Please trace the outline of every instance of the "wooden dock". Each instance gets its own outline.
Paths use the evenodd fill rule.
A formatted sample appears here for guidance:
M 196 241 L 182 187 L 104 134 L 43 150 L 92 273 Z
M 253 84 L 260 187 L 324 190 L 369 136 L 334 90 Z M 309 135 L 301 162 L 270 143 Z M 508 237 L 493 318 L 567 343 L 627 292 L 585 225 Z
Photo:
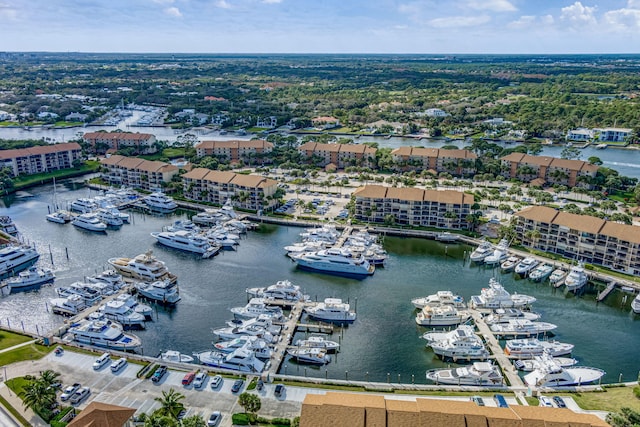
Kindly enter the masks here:
M 615 289 L 618 284 L 616 281 L 611 281 L 608 285 L 604 290 L 598 293 L 597 298 L 597 302 L 601 302 L 602 301 Z
M 349 226 L 348 226 L 346 227 L 345 227 L 341 235 L 334 246 L 338 248 L 342 247 L 353 231 L 353 227 Z
M 292 340 L 297 325 L 302 315 L 304 307 L 304 302 L 298 302 L 293 306 L 288 319 L 284 324 L 282 328 L 282 332 L 280 338 L 274 347 L 272 356 L 269 362 L 268 368 L 265 371 L 267 377 L 273 378 L 277 373 L 286 355 L 286 351 Z

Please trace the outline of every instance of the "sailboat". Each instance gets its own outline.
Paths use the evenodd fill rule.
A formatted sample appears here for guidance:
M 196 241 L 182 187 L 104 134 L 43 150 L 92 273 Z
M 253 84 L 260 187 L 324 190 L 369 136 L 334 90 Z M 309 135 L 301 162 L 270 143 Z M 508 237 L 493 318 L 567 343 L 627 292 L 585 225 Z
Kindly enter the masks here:
M 53 179 L 53 197 L 52 204 L 54 211 L 46 215 L 46 220 L 51 222 L 63 224 L 70 222 L 72 218 L 70 213 L 66 211 L 60 210 L 58 209 L 57 200 L 56 186 L 55 177 Z

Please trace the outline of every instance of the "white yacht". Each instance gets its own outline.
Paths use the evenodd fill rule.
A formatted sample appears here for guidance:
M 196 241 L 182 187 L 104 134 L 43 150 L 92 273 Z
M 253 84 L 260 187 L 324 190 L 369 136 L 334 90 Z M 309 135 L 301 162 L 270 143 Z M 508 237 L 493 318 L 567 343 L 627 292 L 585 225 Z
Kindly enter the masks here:
M 518 370 L 528 372 L 535 371 L 540 365 L 539 359 L 534 358 L 532 359 L 515 360 L 514 365 Z M 553 357 L 552 360 L 558 365 L 564 368 L 574 366 L 579 362 L 575 359 L 570 357 Z
M 489 287 L 481 289 L 481 295 L 472 296 L 470 303 L 473 308 L 487 308 L 491 309 L 504 308 L 514 308 L 530 306 L 532 304 L 537 300 L 534 297 L 520 294 L 511 294 L 505 290 L 503 286 L 492 277 L 489 282 Z
M 126 293 L 117 296 L 114 301 L 118 301 L 122 302 L 127 306 L 132 309 L 137 313 L 141 314 L 149 321 L 152 317 L 153 313 L 153 309 L 149 305 L 143 304 L 137 301 L 133 295 Z
M 502 387 L 504 384 L 502 375 L 498 366 L 492 364 L 488 362 L 476 362 L 471 365 L 458 368 L 446 369 L 436 369 L 427 371 L 426 378 L 438 384 L 462 385 L 479 386 L 485 386 Z
M 226 353 L 230 353 L 234 351 L 238 348 L 245 347 L 253 352 L 256 357 L 267 360 L 270 359 L 273 354 L 273 350 L 269 347 L 269 343 L 265 340 L 256 336 L 243 336 L 227 341 L 218 342 L 214 344 L 214 350 Z
M 179 231 L 186 231 L 194 233 L 200 233 L 202 230 L 195 224 L 192 221 L 184 219 L 179 219 L 174 221 L 171 225 L 166 228 L 167 230 L 172 232 Z
M 434 343 L 440 341 L 444 341 L 456 338 L 457 335 L 462 334 L 468 336 L 475 335 L 474 326 L 466 324 L 464 325 L 459 325 L 457 328 L 450 331 L 431 331 L 427 332 L 422 335 L 422 339 L 426 339 L 428 348 Z
M 520 275 L 525 276 L 536 267 L 540 263 L 536 259 L 531 257 L 527 257 L 517 264 L 514 269 L 515 273 Z
M 130 350 L 134 350 L 141 346 L 141 339 L 134 335 L 123 333 L 123 326 L 113 321 L 100 321 L 82 320 L 68 329 L 68 333 L 74 341 L 84 344 L 112 349 L 125 351 Z
M 534 322 L 524 319 L 515 319 L 510 321 L 507 323 L 498 323 L 490 326 L 491 331 L 498 337 L 529 337 L 549 333 L 557 328 L 557 325 L 546 322 Z
M 46 220 L 52 222 L 61 224 L 65 224 L 71 221 L 72 217 L 71 216 L 68 212 L 60 210 L 59 210 L 52 213 L 46 215 Z
M 216 210 L 207 209 L 203 212 L 198 213 L 194 215 L 190 220 L 196 224 L 207 226 L 210 226 L 229 219 L 227 215 Z
M 135 284 L 136 289 L 139 295 L 150 300 L 160 303 L 170 305 L 176 304 L 180 299 L 178 288 L 176 284 L 167 279 L 162 280 L 151 282 L 143 282 Z
M 632 311 L 636 314 L 640 314 L 640 294 L 638 294 L 632 301 L 631 305 Z
M 520 257 L 514 256 L 509 256 L 508 258 L 501 263 L 501 270 L 506 273 L 509 272 L 513 271 L 516 265 L 522 260 Z
M 421 326 L 433 327 L 456 326 L 466 322 L 471 318 L 471 314 L 465 310 L 459 310 L 451 305 L 445 305 L 441 306 L 425 306 L 417 315 L 415 319 L 416 323 Z
M 170 197 L 160 192 L 156 192 L 144 197 L 143 199 L 147 206 L 151 209 L 163 211 L 172 211 L 176 209 L 177 205 L 174 200 Z
M 82 213 L 89 213 L 93 211 L 98 207 L 96 203 L 91 199 L 89 198 L 79 198 L 71 203 L 69 207 L 70 210 Z
M 323 301 L 312 306 L 304 307 L 309 316 L 318 320 L 330 322 L 354 322 L 357 316 L 355 312 L 350 310 L 350 305 L 347 303 L 343 303 L 341 299 L 335 298 L 327 298 Z
M 302 340 L 298 340 L 295 342 L 295 346 L 300 347 L 305 347 L 320 348 L 324 350 L 329 353 L 332 352 L 338 352 L 341 345 L 337 342 L 328 340 L 323 336 L 317 335 L 312 335 L 307 338 Z
M 288 354 L 299 363 L 307 364 L 322 365 L 329 363 L 331 359 L 324 349 L 319 348 L 315 347 L 293 347 L 287 349 L 287 354 Z
M 254 318 L 263 315 L 267 315 L 271 317 L 275 320 L 283 319 L 283 313 L 281 308 L 268 306 L 263 298 L 253 298 L 244 306 L 231 308 L 230 310 L 236 318 L 245 319 Z
M 101 306 L 99 310 L 104 314 L 106 318 L 116 321 L 126 327 L 134 328 L 133 327 L 142 329 L 145 328 L 145 316 L 142 314 L 135 311 L 123 301 L 117 300 L 107 301 L 105 305 Z
M 581 289 L 587 284 L 588 280 L 587 274 L 586 274 L 583 263 L 579 262 L 576 266 L 573 266 L 568 274 L 565 279 L 564 283 L 568 291 L 573 292 L 577 291 Z
M 107 228 L 107 224 L 103 223 L 96 214 L 92 213 L 84 213 L 77 216 L 72 220 L 72 224 L 77 227 L 90 231 L 99 232 L 105 232 Z
M 279 325 L 273 325 L 272 317 L 266 316 L 259 316 L 256 318 L 227 322 L 227 327 L 218 328 L 213 330 L 213 332 L 220 340 L 231 340 L 245 336 L 254 336 L 263 339 L 269 343 L 273 343 L 278 339 L 276 338 L 280 333 L 282 329 Z
M 511 320 L 516 319 L 524 319 L 532 321 L 536 321 L 540 318 L 540 314 L 532 312 L 527 311 L 523 311 L 519 309 L 513 308 L 503 308 L 499 309 L 494 309 L 493 312 L 484 318 L 486 324 L 490 325 L 500 323 L 507 323 Z
M 85 302 L 83 298 L 79 295 L 71 295 L 67 297 L 54 298 L 49 301 L 52 308 L 52 312 L 55 314 L 59 314 L 67 316 L 73 316 L 79 313 L 87 307 Z
M 549 278 L 550 283 L 555 287 L 559 287 L 563 285 L 567 274 L 567 272 L 560 268 L 558 268 L 552 272 Z
M 277 281 L 275 284 L 266 287 L 252 288 L 247 288 L 246 293 L 253 297 L 258 297 L 270 300 L 288 301 L 290 302 L 305 301 L 309 299 L 309 295 L 304 295 L 301 291 L 300 286 L 294 285 L 288 280 Z
M 365 276 L 372 275 L 375 271 L 375 267 L 365 260 L 363 256 L 356 257 L 343 249 L 332 248 L 315 252 L 309 252 L 292 255 L 291 258 L 297 263 L 298 267 L 326 273 L 341 274 L 356 276 Z
M 465 308 L 463 297 L 452 292 L 453 291 L 436 291 L 438 293 L 429 295 L 425 297 L 416 298 L 411 301 L 415 308 L 421 309 L 427 306 L 452 305 L 458 308 Z
M 35 249 L 27 246 L 17 245 L 10 245 L 1 249 L 0 250 L 0 279 L 8 277 L 30 267 L 37 262 L 40 256 Z
M 337 231 L 334 225 L 326 224 L 321 227 L 306 229 L 305 232 L 300 233 L 300 236 L 305 240 L 318 240 L 331 242 L 335 242 L 339 238 L 341 233 Z
M 75 282 L 69 285 L 60 287 L 55 289 L 56 293 L 61 297 L 67 297 L 73 295 L 78 295 L 83 298 L 87 306 L 93 305 L 100 301 L 102 297 L 101 293 L 95 289 L 88 286 L 82 282 Z
M 221 247 L 210 244 L 208 239 L 184 230 L 179 231 L 172 232 L 166 231 L 149 233 L 161 244 L 173 248 L 185 251 L 192 252 L 202 255 L 203 258 L 208 258 L 218 253 Z
M 470 255 L 470 260 L 477 263 L 484 261 L 485 258 L 493 253 L 494 249 L 492 244 L 487 241 L 483 241 Z
M 487 359 L 490 353 L 486 348 L 480 337 L 475 334 L 471 326 L 463 325 L 446 334 L 444 339 L 433 341 L 428 341 L 427 347 L 431 347 L 436 355 L 444 359 L 452 359 L 453 361 L 462 360 L 483 360 Z
M 506 239 L 502 239 L 498 244 L 494 250 L 493 253 L 485 257 L 483 261 L 488 266 L 492 266 L 497 265 L 503 262 L 508 256 L 509 241 Z
M 52 282 L 55 280 L 55 276 L 52 270 L 47 268 L 38 269 L 40 268 L 31 267 L 27 270 L 21 272 L 16 276 L 7 280 L 6 283 L 9 287 L 11 292 L 16 291 L 33 288 L 33 287 Z
M 597 368 L 574 366 L 565 368 L 557 364 L 551 357 L 538 357 L 538 367 L 530 373 L 524 376 L 524 381 L 528 386 L 535 387 L 564 387 L 585 385 L 593 383 L 601 379 L 606 373 L 602 370 Z
M 114 291 L 121 289 L 125 284 L 122 275 L 118 273 L 114 270 L 108 269 L 99 274 L 94 276 L 89 276 L 86 278 L 87 282 L 94 283 L 102 283 L 110 285 Z
M 260 373 L 264 370 L 265 363 L 256 358 L 254 354 L 251 350 L 244 348 L 239 348 L 230 353 L 225 353 L 217 351 L 206 351 L 194 354 L 201 364 L 218 368 L 250 373 Z
M 554 269 L 553 265 L 546 263 L 544 263 L 539 265 L 533 270 L 529 274 L 529 279 L 535 282 L 540 282 L 546 280 L 552 273 Z
M 506 341 L 504 351 L 507 355 L 516 357 L 522 359 L 532 358 L 546 353 L 554 357 L 568 355 L 573 351 L 575 345 L 568 343 L 564 343 L 553 340 L 550 341 L 534 339 L 515 339 Z
M 328 248 L 330 245 L 329 243 L 321 241 L 310 241 L 308 242 L 303 242 L 295 243 L 291 245 L 285 246 L 284 249 L 287 253 L 288 257 L 294 254 L 298 254 L 306 252 L 312 252 Z
M 112 226 L 117 227 L 123 225 L 124 221 L 122 219 L 119 215 L 115 215 L 111 210 L 104 208 L 99 208 L 94 212 L 100 221 L 108 225 L 108 226 Z
M 124 276 L 146 281 L 168 280 L 173 283 L 177 283 L 177 276 L 169 272 L 164 262 L 159 260 L 153 256 L 152 251 L 149 251 L 143 254 L 140 254 L 133 258 L 128 258 L 122 257 L 109 259 L 108 262 L 115 270 Z
M 194 357 L 184 354 L 180 353 L 179 351 L 173 350 L 167 350 L 161 353 L 159 358 L 164 362 L 181 363 L 190 363 L 194 361 Z

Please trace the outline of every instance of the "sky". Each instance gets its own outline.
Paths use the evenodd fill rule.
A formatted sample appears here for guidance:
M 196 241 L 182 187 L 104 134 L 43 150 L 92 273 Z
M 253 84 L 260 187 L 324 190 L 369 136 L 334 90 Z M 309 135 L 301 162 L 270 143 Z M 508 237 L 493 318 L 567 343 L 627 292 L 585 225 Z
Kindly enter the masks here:
M 598 53 L 640 53 L 640 0 L 313 0 L 0 0 L 0 51 L 234 53 L 426 53 L 442 54 L 487 53 L 507 54 Z

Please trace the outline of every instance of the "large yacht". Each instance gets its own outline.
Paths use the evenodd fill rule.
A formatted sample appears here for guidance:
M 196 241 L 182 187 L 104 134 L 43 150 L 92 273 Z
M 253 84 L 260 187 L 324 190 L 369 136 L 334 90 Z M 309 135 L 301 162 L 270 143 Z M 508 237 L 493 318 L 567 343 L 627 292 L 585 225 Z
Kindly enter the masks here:
M 466 322 L 471 318 L 471 314 L 465 310 L 459 310 L 451 305 L 445 305 L 441 306 L 425 306 L 417 315 L 415 319 L 416 323 L 422 326 L 433 327 L 456 326 Z
M 115 214 L 112 210 L 105 208 L 98 208 L 95 213 L 99 220 L 109 226 L 117 227 L 122 226 L 124 222 L 120 216 Z
M 574 345 L 569 343 L 564 343 L 553 340 L 550 341 L 534 339 L 515 339 L 506 341 L 505 348 L 504 350 L 507 355 L 516 357 L 520 359 L 526 359 L 546 353 L 554 357 L 559 356 L 568 355 L 573 351 Z
M 144 197 L 143 199 L 147 206 L 151 209 L 165 211 L 172 211 L 176 209 L 177 205 L 174 200 L 170 197 L 160 192 L 156 192 Z
M 505 290 L 503 286 L 498 281 L 493 278 L 491 278 L 489 282 L 489 287 L 481 289 L 481 295 L 472 296 L 470 303 L 473 308 L 487 308 L 491 309 L 504 308 L 515 308 L 528 306 L 532 304 L 537 300 L 534 297 L 520 294 L 511 294 Z
M 275 320 L 279 320 L 283 318 L 283 313 L 281 307 L 276 307 L 268 306 L 262 298 L 253 298 L 244 306 L 231 308 L 230 310 L 234 315 L 235 318 L 244 319 L 254 318 L 263 315 L 267 315 Z
M 490 325 L 500 323 L 507 323 L 511 320 L 516 319 L 524 319 L 532 321 L 538 320 L 540 318 L 540 314 L 532 312 L 527 311 L 523 311 L 519 309 L 513 308 L 506 308 L 502 309 L 494 309 L 493 312 L 484 318 L 486 324 Z
M 67 297 L 71 295 L 78 295 L 83 298 L 87 306 L 94 305 L 102 299 L 102 294 L 97 290 L 89 286 L 82 282 L 74 282 L 69 285 L 56 288 L 55 290 L 58 295 L 62 297 Z
M 593 383 L 601 379 L 606 373 L 602 370 L 597 368 L 576 366 L 570 367 L 562 367 L 551 358 L 547 356 L 540 356 L 536 359 L 538 362 L 538 367 L 530 373 L 524 376 L 524 381 L 528 386 L 535 387 L 563 387 L 584 385 Z
M 104 314 L 106 318 L 116 321 L 126 327 L 143 329 L 145 326 L 145 316 L 142 314 L 135 311 L 123 301 L 117 300 L 107 301 L 107 303 L 100 307 L 100 311 Z
M 92 199 L 86 198 L 79 198 L 71 203 L 69 207 L 70 210 L 82 213 L 89 213 L 95 210 L 98 206 Z
M 534 371 L 540 367 L 540 357 L 535 358 L 531 359 L 527 359 L 515 360 L 513 363 L 515 368 L 521 371 L 528 372 Z M 552 360 L 558 365 L 562 367 L 569 367 L 574 366 L 578 363 L 577 359 L 569 357 L 553 357 Z
M 49 301 L 51 306 L 53 314 L 58 314 L 66 316 L 73 316 L 79 313 L 87 307 L 85 302 L 83 298 L 79 295 L 71 295 L 67 297 L 54 298 Z
M 168 280 L 173 283 L 177 283 L 177 276 L 169 272 L 164 262 L 160 261 L 152 255 L 152 250 L 142 254 L 140 254 L 133 258 L 126 258 L 122 257 L 109 259 L 108 263 L 124 276 L 147 281 Z
M 483 241 L 470 255 L 470 260 L 477 263 L 483 262 L 485 258 L 493 253 L 494 249 L 493 245 L 487 241 Z
M 173 232 L 166 231 L 160 232 L 155 232 L 149 233 L 161 244 L 173 248 L 185 251 L 192 252 L 202 255 L 203 258 L 208 258 L 217 254 L 220 250 L 220 246 L 210 244 L 208 239 L 184 230 L 181 230 Z
M 123 333 L 123 326 L 110 320 L 105 321 L 97 320 L 83 320 L 69 329 L 68 332 L 74 341 L 85 344 L 117 350 L 134 350 L 141 346 L 141 339 L 134 335 Z
M 323 336 L 319 335 L 312 335 L 305 339 L 296 341 L 294 346 L 301 347 L 305 347 L 320 348 L 328 352 L 338 352 L 340 347 L 339 343 L 334 341 L 328 340 Z
M 558 287 L 562 286 L 567 275 L 566 271 L 560 268 L 558 268 L 553 271 L 549 277 L 549 280 L 550 284 L 557 288 Z
M 444 339 L 428 342 L 427 347 L 431 347 L 435 354 L 445 359 L 462 360 L 484 360 L 488 358 L 489 352 L 486 348 L 480 337 L 475 334 L 471 326 L 462 325 L 456 329 L 446 334 Z
M 259 297 L 270 300 L 276 300 L 294 302 L 301 301 L 305 301 L 309 299 L 309 295 L 304 295 L 301 291 L 300 286 L 294 285 L 288 280 L 277 281 L 275 284 L 266 287 L 252 288 L 247 288 L 246 290 L 247 294 L 253 297 Z
M 503 262 L 508 256 L 509 241 L 506 239 L 502 239 L 498 244 L 492 254 L 491 254 L 484 258 L 484 263 L 488 266 L 492 266 L 497 265 Z
M 267 360 L 271 358 L 273 352 L 269 346 L 269 343 L 265 340 L 256 336 L 243 336 L 227 341 L 218 342 L 214 344 L 215 350 L 225 353 L 230 353 L 234 351 L 238 348 L 245 347 L 250 350 L 253 351 L 256 357 Z
M 278 339 L 276 338 L 281 331 L 281 327 L 273 324 L 271 317 L 267 316 L 258 316 L 257 318 L 228 322 L 226 327 L 214 329 L 213 332 L 220 340 L 231 340 L 245 336 L 254 336 L 263 339 L 269 343 L 273 343 Z
M 514 319 L 516 320 L 511 320 L 507 323 L 502 323 L 494 324 L 490 326 L 491 331 L 497 336 L 502 337 L 529 337 L 549 333 L 557 328 L 557 325 L 546 322 L 534 322 L 524 319 Z
M 437 291 L 437 293 L 429 295 L 425 297 L 416 298 L 411 301 L 415 308 L 420 309 L 424 308 L 425 306 L 429 306 L 452 305 L 458 308 L 464 308 L 464 299 L 459 295 L 457 295 L 450 291 Z
M 137 283 L 135 286 L 139 295 L 150 300 L 160 303 L 170 305 L 176 304 L 180 299 L 178 288 L 176 284 L 167 279 L 150 282 L 145 282 Z
M 149 305 L 143 304 L 137 301 L 134 296 L 130 294 L 125 293 L 117 296 L 114 301 L 121 301 L 127 306 L 132 309 L 137 313 L 141 314 L 149 321 L 152 317 L 153 313 L 153 309 Z
M 485 386 L 502 387 L 504 384 L 502 375 L 498 366 L 492 364 L 488 362 L 476 362 L 471 365 L 458 368 L 444 369 L 436 369 L 427 371 L 426 378 L 438 384 L 464 385 L 479 386 Z
M 239 348 L 230 353 L 225 353 L 217 351 L 206 351 L 194 354 L 201 364 L 218 368 L 250 373 L 260 373 L 264 370 L 265 363 L 259 360 L 252 351 L 244 347 L 243 348 Z
M 588 278 L 586 273 L 582 262 L 580 262 L 575 266 L 573 266 L 568 274 L 565 279 L 564 283 L 568 291 L 574 292 L 579 290 L 585 286 L 588 282 Z
M 332 360 L 325 350 L 320 348 L 314 347 L 292 347 L 287 349 L 287 354 L 288 354 L 299 363 L 306 364 L 323 365 L 328 363 Z
M 8 277 L 30 267 L 38 261 L 40 255 L 35 249 L 27 246 L 15 245 L 11 245 L 4 248 L 0 249 L 0 279 Z
M 539 263 L 539 261 L 532 257 L 526 257 L 515 266 L 514 271 L 517 274 L 524 276 L 528 275 L 530 271 L 532 271 Z
M 100 232 L 105 232 L 107 228 L 107 224 L 101 221 L 95 213 L 84 213 L 77 216 L 73 219 L 71 223 L 75 226 L 89 231 Z
M 326 298 L 324 302 L 318 303 L 313 306 L 305 307 L 305 310 L 309 316 L 321 321 L 334 322 L 354 322 L 357 316 L 355 311 L 351 311 L 349 303 L 343 303 L 341 299 L 335 298 Z
M 55 276 L 52 270 L 47 268 L 40 269 L 32 267 L 27 270 L 21 272 L 16 276 L 7 280 L 6 283 L 12 292 L 26 289 L 30 289 L 43 284 L 55 281 Z
M 297 263 L 298 267 L 327 273 L 340 274 L 356 276 L 366 276 L 371 275 L 375 272 L 375 267 L 365 260 L 363 256 L 355 256 L 344 249 L 332 248 L 330 249 L 322 250 L 315 252 L 309 252 L 291 255 L 291 258 Z

